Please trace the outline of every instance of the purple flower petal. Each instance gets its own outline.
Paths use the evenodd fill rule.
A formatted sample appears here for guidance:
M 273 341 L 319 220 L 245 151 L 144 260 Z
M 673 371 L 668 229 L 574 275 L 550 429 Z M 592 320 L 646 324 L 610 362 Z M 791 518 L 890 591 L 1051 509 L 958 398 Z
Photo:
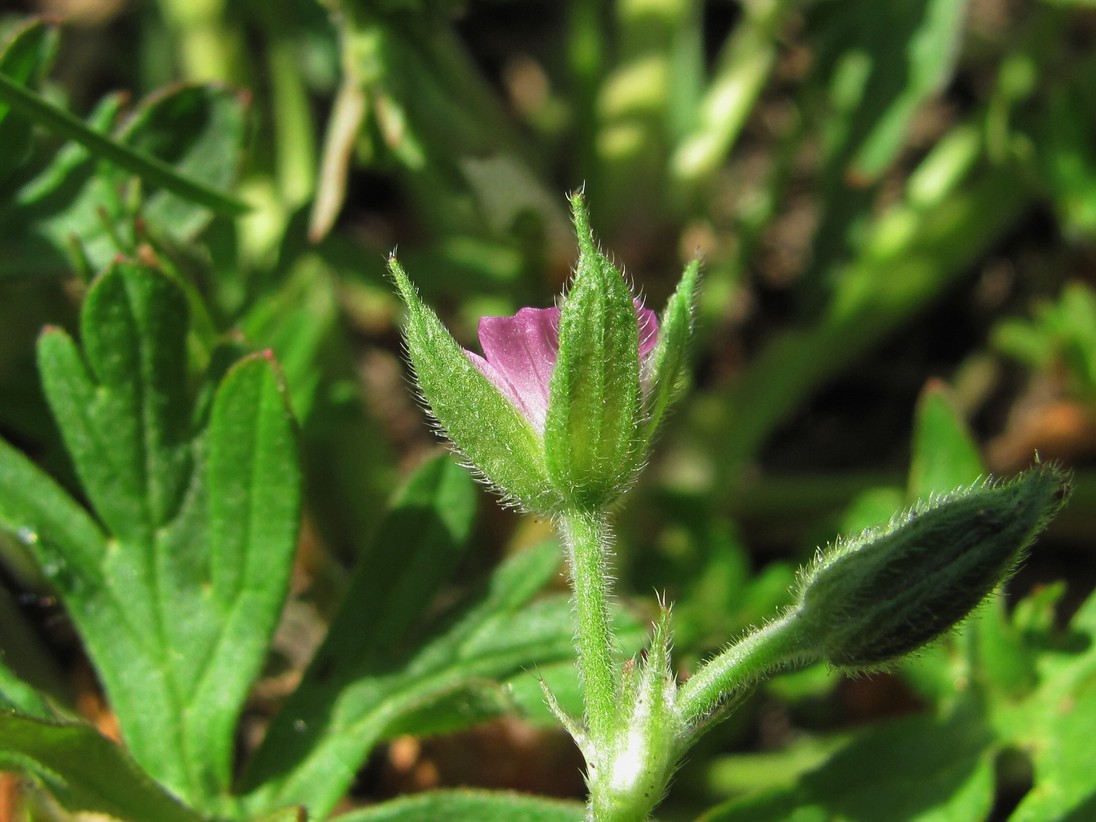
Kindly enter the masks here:
M 558 308 L 541 309 L 523 308 L 514 317 L 484 317 L 480 320 L 478 334 L 488 369 L 477 363 L 486 376 L 520 409 L 538 431 L 543 431 L 546 419 L 551 377 L 559 349 L 558 332 L 560 313 Z
M 523 308 L 512 317 L 481 317 L 478 334 L 484 357 L 465 351 L 470 360 L 522 413 L 538 431 L 543 432 L 546 421 L 552 373 L 558 356 L 560 310 L 556 308 L 541 309 Z M 652 350 L 657 340 L 658 328 L 657 315 L 635 299 L 639 339 L 638 355 L 642 361 Z

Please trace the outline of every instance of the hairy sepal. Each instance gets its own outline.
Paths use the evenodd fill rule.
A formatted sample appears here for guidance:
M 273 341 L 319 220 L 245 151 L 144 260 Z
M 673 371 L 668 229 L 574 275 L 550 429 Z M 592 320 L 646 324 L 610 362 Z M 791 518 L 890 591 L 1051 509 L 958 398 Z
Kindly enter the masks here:
M 597 249 L 580 195 L 572 198 L 580 255 L 572 285 L 561 308 L 559 354 L 552 377 L 544 441 L 547 468 L 553 483 L 572 505 L 585 510 L 602 510 L 633 483 L 642 457 L 639 423 L 641 412 L 639 342 L 633 295 L 621 272 Z
M 476 367 L 433 312 L 424 303 L 394 256 L 389 259 L 389 269 L 408 311 L 404 329 L 406 346 L 420 391 L 438 425 L 472 467 L 508 501 L 534 512 L 551 513 L 558 507 L 546 470 L 542 441 L 528 420 Z

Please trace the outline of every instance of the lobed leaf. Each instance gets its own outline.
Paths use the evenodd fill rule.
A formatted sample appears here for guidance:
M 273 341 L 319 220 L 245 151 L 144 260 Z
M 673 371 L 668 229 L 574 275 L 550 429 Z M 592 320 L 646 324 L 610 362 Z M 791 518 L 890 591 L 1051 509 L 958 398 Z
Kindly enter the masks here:
M 85 642 L 134 757 L 154 776 L 193 802 L 213 807 L 224 801 L 231 776 L 236 725 L 244 700 L 261 666 L 285 595 L 298 527 L 300 484 L 294 432 L 278 373 L 268 353 L 246 357 L 227 370 L 213 394 L 205 432 L 195 432 L 193 405 L 186 388 L 187 301 L 179 288 L 159 272 L 134 263 L 118 262 L 92 285 L 81 316 L 83 351 L 61 330 L 46 331 L 39 344 L 39 363 L 48 399 L 89 500 L 113 538 L 52 540 L 52 528 L 30 547 L 62 597 Z M 11 523 L 35 525 L 33 502 L 14 496 Z M 19 460 L 7 460 L 19 475 L 30 472 Z M 69 510 L 67 519 L 82 524 Z

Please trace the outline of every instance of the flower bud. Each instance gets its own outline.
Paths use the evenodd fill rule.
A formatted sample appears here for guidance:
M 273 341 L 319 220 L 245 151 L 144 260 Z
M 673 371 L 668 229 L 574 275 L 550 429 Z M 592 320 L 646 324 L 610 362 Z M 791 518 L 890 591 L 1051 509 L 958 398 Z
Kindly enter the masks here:
M 476 471 L 509 500 L 537 513 L 554 514 L 566 510 L 602 511 L 632 484 L 646 456 L 653 434 L 683 377 L 686 345 L 692 328 L 698 264 L 689 265 L 661 320 L 634 297 L 621 272 L 597 249 L 582 198 L 576 194 L 572 199 L 580 253 L 573 282 L 560 308 L 524 308 L 511 317 L 483 317 L 478 330 L 483 356 L 461 348 L 421 299 L 394 256 L 388 266 L 408 310 L 404 328 L 406 343 L 422 395 L 439 426 Z
M 588 764 L 587 778 L 591 797 L 591 810 L 595 819 L 643 820 L 648 818 L 652 808 L 662 799 L 681 751 L 684 736 L 675 707 L 677 686 L 670 664 L 670 611 L 663 607 L 646 657 L 638 661 L 633 660 L 624 666 L 617 724 L 608 740 L 594 751 L 584 751 Z
M 883 664 L 930 642 L 966 616 L 996 586 L 1012 574 L 1030 543 L 1068 498 L 1071 489 L 1068 476 L 1055 465 L 1039 465 L 1005 485 L 988 483 L 958 491 L 918 506 L 879 529 L 868 529 L 855 538 L 833 544 L 800 574 L 796 619 L 822 658 L 837 666 L 864 668 Z

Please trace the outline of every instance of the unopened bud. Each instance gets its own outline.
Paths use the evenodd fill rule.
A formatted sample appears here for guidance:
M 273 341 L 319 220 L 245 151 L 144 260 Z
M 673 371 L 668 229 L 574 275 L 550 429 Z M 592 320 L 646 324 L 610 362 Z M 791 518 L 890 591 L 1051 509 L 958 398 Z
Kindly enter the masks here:
M 918 506 L 879 529 L 869 529 L 858 536 L 827 548 L 801 574 L 795 611 L 802 630 L 810 636 L 819 656 L 834 665 L 858 668 L 871 667 L 890 661 L 930 642 L 968 615 L 996 586 L 1011 575 L 1034 538 L 1067 500 L 1071 489 L 1068 475 L 1055 465 L 1039 465 L 1005 485 L 988 483 L 958 491 Z
M 677 687 L 670 665 L 670 613 L 664 608 L 656 625 L 647 657 L 637 663 L 628 663 L 624 669 L 617 723 L 610 736 L 598 749 L 587 756 L 589 769 L 587 778 L 591 794 L 592 819 L 646 820 L 654 806 L 662 799 L 680 753 L 683 733 L 675 707 Z

